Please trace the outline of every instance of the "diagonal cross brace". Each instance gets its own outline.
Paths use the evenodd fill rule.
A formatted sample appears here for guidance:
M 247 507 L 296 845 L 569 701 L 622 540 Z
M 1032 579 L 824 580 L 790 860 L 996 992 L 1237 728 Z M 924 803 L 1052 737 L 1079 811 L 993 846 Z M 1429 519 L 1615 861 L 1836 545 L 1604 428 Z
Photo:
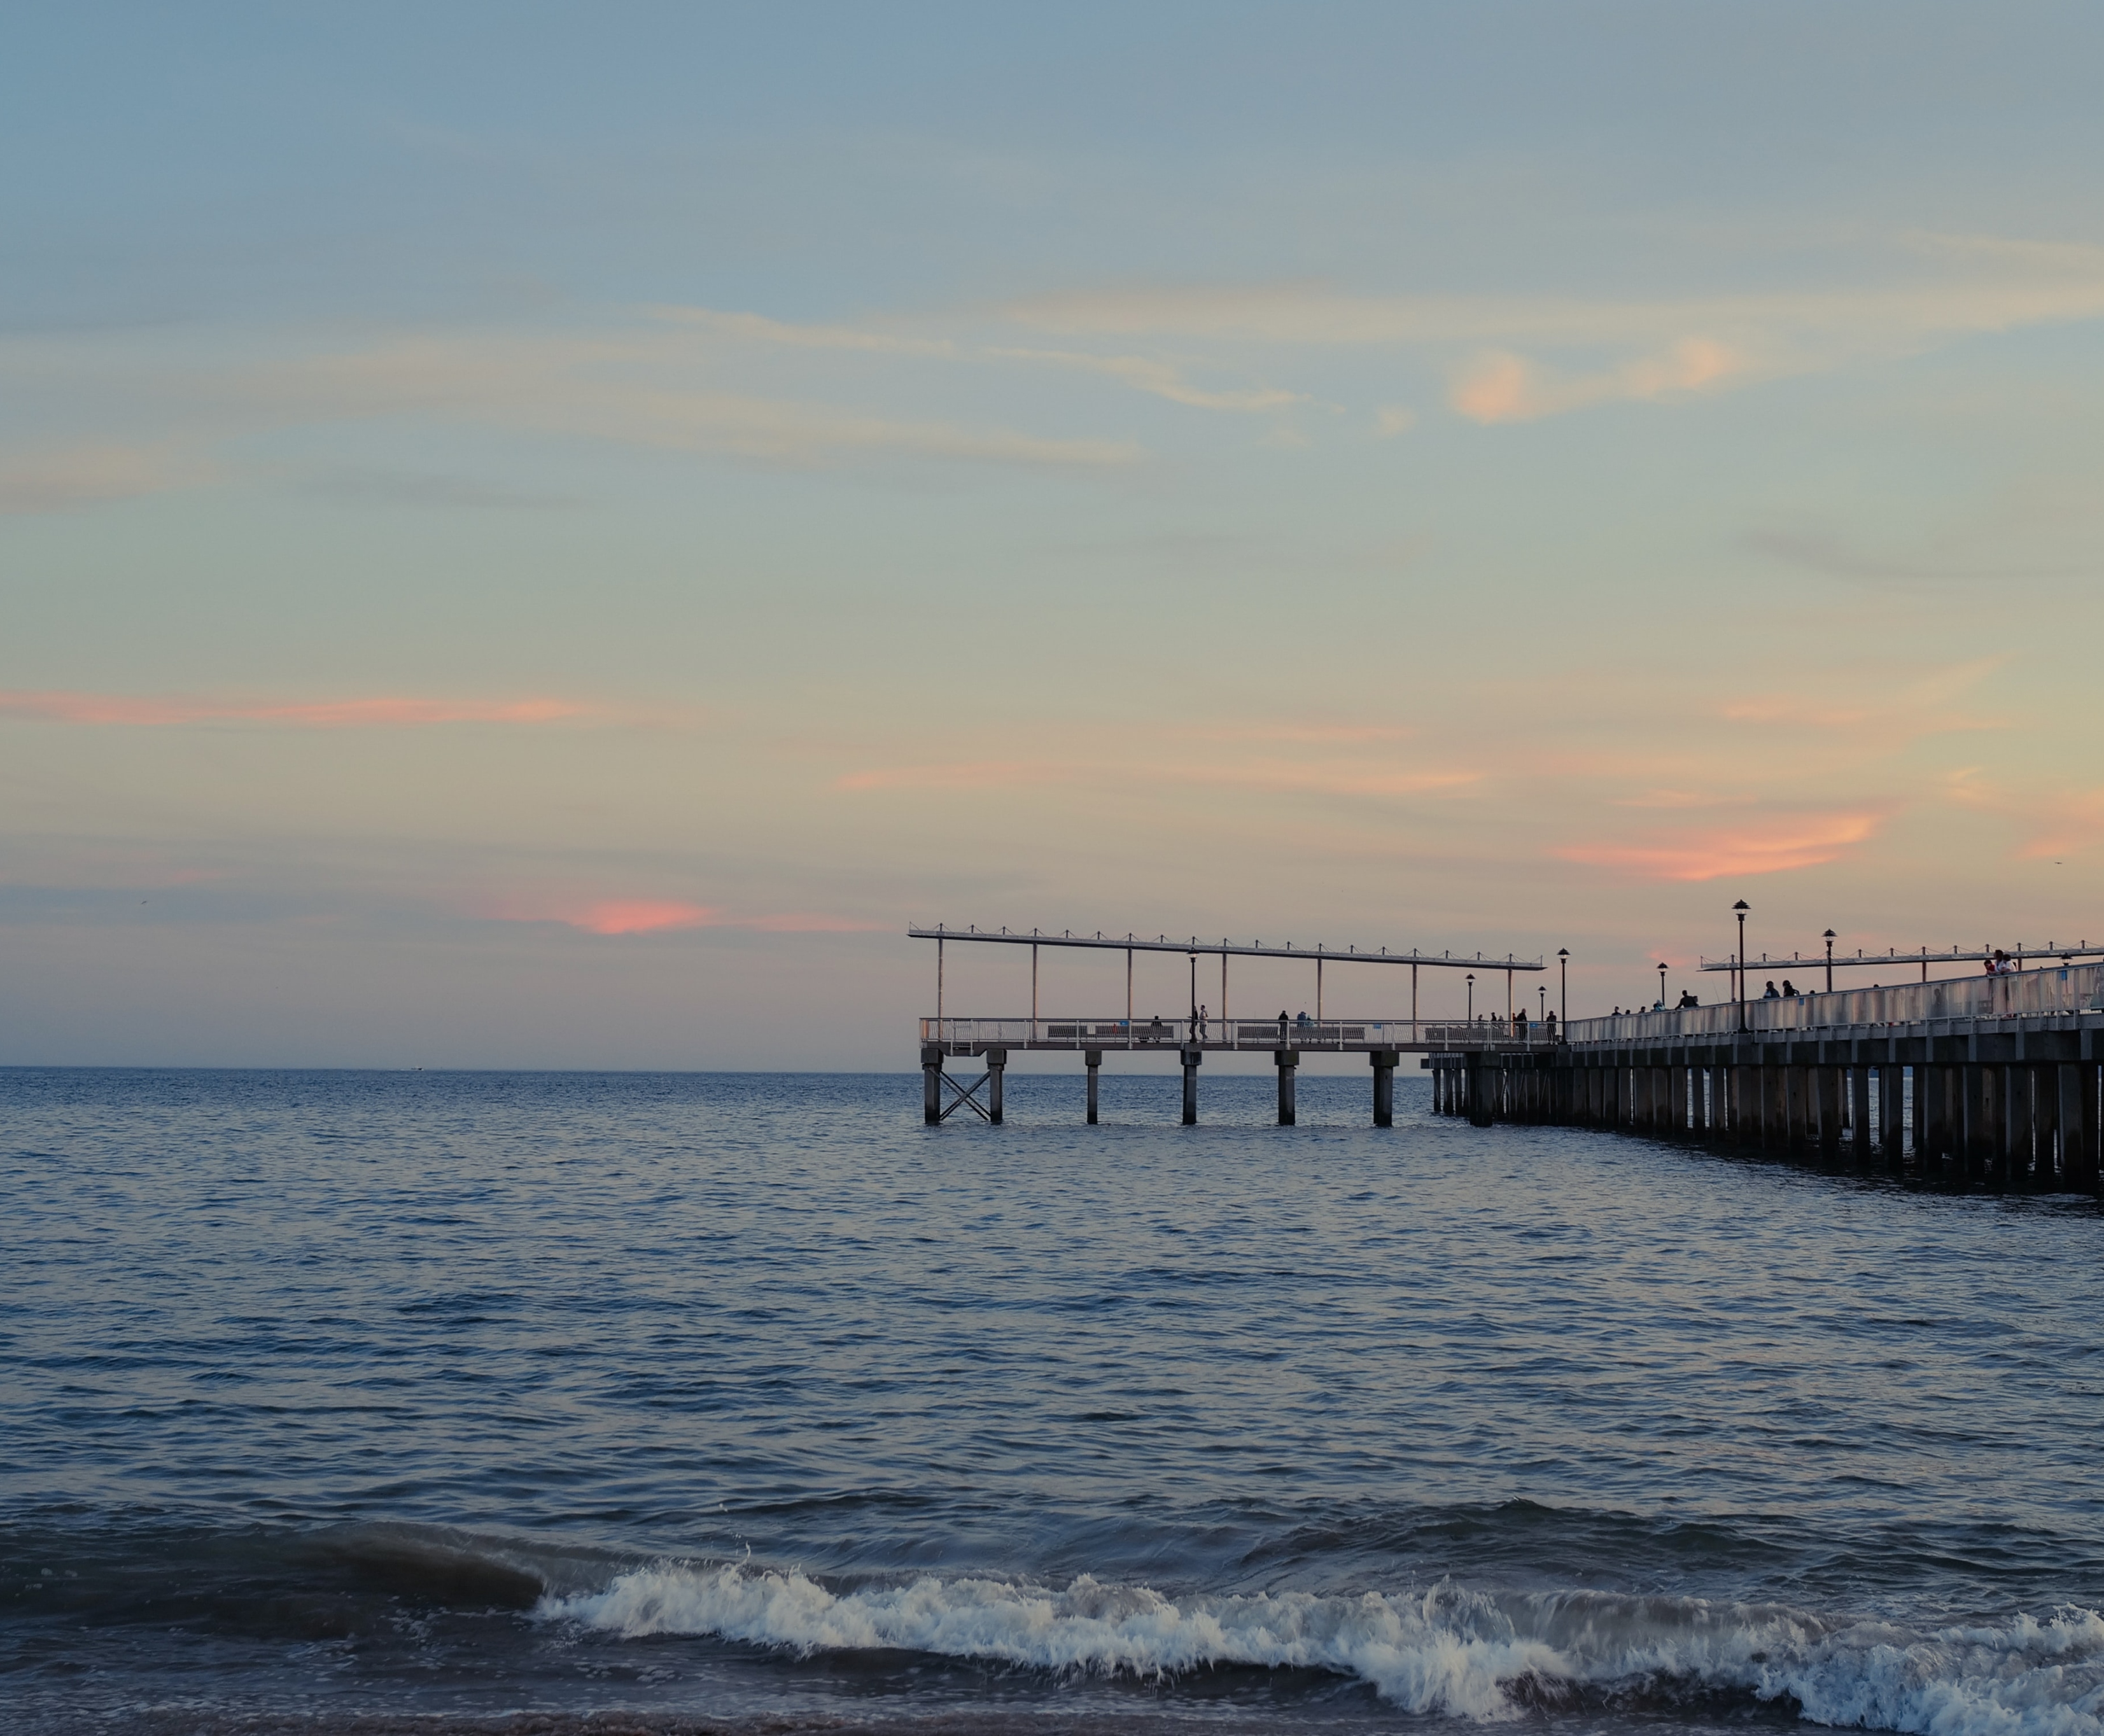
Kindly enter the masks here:
M 976 1100 L 976 1093 L 992 1077 L 990 1071 L 983 1074 L 967 1088 L 944 1071 L 940 1075 L 942 1081 L 954 1094 L 947 1105 L 939 1113 L 938 1120 L 947 1120 L 960 1106 L 968 1106 L 983 1120 L 990 1123 L 992 1119 L 989 1110 Z

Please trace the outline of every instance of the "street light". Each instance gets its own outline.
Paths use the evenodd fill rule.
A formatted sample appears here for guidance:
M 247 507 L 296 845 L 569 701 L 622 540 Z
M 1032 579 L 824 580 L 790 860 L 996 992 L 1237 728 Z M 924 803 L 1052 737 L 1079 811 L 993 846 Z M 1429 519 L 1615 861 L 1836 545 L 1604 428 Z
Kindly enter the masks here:
M 1467 992 L 1467 1019 L 1473 1023 L 1473 986 L 1475 978 L 1473 972 L 1466 974 Z
M 1746 913 L 1750 907 L 1745 900 L 1736 901 L 1732 908 L 1737 917 L 1738 928 L 1737 966 L 1736 971 L 1738 1011 L 1737 1028 L 1741 1031 L 1747 1030 L 1746 1001 L 1745 924 Z
M 1568 1019 L 1567 999 L 1567 969 L 1568 950 L 1560 948 L 1558 955 L 1559 961 L 1560 995 L 1560 1019 L 1567 1027 Z
M 1662 961 L 1656 967 L 1660 976 L 1660 982 L 1658 999 L 1659 1007 L 1663 1011 L 1665 1005 L 1665 998 L 1668 965 Z
M 1539 1022 L 1545 1023 L 1545 1000 L 1546 989 L 1545 983 L 1538 984 L 1538 993 L 1540 1003 Z
M 1830 993 L 1833 991 L 1833 954 L 1834 942 L 1836 937 L 1835 932 L 1830 928 L 1823 933 L 1825 943 L 1825 990 Z

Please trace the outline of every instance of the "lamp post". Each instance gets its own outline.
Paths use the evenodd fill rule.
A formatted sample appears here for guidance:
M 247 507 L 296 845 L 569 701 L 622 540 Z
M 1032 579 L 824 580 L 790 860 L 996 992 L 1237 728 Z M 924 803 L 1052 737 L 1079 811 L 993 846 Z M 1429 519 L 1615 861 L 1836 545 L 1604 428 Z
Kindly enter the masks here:
M 1473 1023 L 1473 986 L 1475 978 L 1473 972 L 1466 974 L 1467 992 L 1467 1020 Z
M 1825 942 L 1825 990 L 1830 993 L 1833 991 L 1833 955 L 1834 943 L 1836 937 L 1835 932 L 1830 928 L 1824 932 L 1823 937 Z
M 1545 1022 L 1545 1004 L 1546 987 L 1545 983 L 1538 984 L 1539 1008 L 1538 1022 Z
M 1738 1010 L 1737 1027 L 1741 1032 L 1747 1030 L 1746 1001 L 1745 924 L 1746 914 L 1750 907 L 1745 900 L 1736 901 L 1732 908 L 1737 917 L 1738 933 L 1736 977 Z
M 1668 966 L 1665 963 L 1662 962 L 1656 966 L 1660 977 L 1660 987 L 1658 1002 L 1660 1010 L 1664 1010 Z
M 1558 955 L 1559 961 L 1560 1021 L 1567 1026 L 1568 1020 L 1567 998 L 1567 969 L 1568 950 L 1560 948 Z

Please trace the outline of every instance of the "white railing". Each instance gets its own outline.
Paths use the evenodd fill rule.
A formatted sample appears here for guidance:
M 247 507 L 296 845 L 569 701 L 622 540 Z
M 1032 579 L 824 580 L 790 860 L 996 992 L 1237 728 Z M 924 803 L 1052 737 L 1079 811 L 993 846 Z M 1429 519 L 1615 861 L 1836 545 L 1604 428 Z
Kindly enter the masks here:
M 1986 974 L 1925 982 L 1800 995 L 1790 998 L 1748 999 L 1742 1025 L 1739 1004 L 1728 999 L 1710 1005 L 1571 1021 L 1566 1033 L 1570 1042 L 1669 1040 L 1677 1037 L 1727 1034 L 1742 1028 L 1757 1031 L 1812 1029 L 1837 1026 L 1904 1025 L 1925 1022 L 2065 1014 L 2104 1009 L 2104 964 L 2056 966 L 1993 977 Z
M 1546 1046 L 1552 1038 L 1545 1026 L 1532 1023 L 1523 1028 L 1491 1018 L 1473 1021 L 1389 1019 L 1188 1020 L 1059 1017 L 1035 1019 L 1023 1017 L 924 1018 L 920 1022 L 921 1042 L 954 1046 L 1178 1050 L 1191 1044 L 1205 1049 L 1346 1051 L 1430 1047 L 1516 1048 Z

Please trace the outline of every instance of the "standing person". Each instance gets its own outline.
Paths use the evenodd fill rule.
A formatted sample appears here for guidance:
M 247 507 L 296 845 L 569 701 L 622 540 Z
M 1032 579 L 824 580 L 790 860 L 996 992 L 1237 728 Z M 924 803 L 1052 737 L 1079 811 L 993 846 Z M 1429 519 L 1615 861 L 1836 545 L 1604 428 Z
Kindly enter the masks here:
M 1516 1009 L 1513 1016 L 1513 1030 L 1515 1038 L 1524 1040 L 1528 1029 L 1528 1021 L 1523 1008 Z
M 1286 1009 L 1282 1009 L 1277 1017 L 1280 1045 L 1284 1048 L 1287 1041 L 1289 1022 L 1289 1017 Z
M 1767 981 L 1762 999 L 1782 999 L 1772 979 Z
M 1545 1040 L 1552 1045 L 1556 1043 L 1558 1019 L 1555 1011 L 1552 1008 L 1546 1015 L 1545 1021 Z

